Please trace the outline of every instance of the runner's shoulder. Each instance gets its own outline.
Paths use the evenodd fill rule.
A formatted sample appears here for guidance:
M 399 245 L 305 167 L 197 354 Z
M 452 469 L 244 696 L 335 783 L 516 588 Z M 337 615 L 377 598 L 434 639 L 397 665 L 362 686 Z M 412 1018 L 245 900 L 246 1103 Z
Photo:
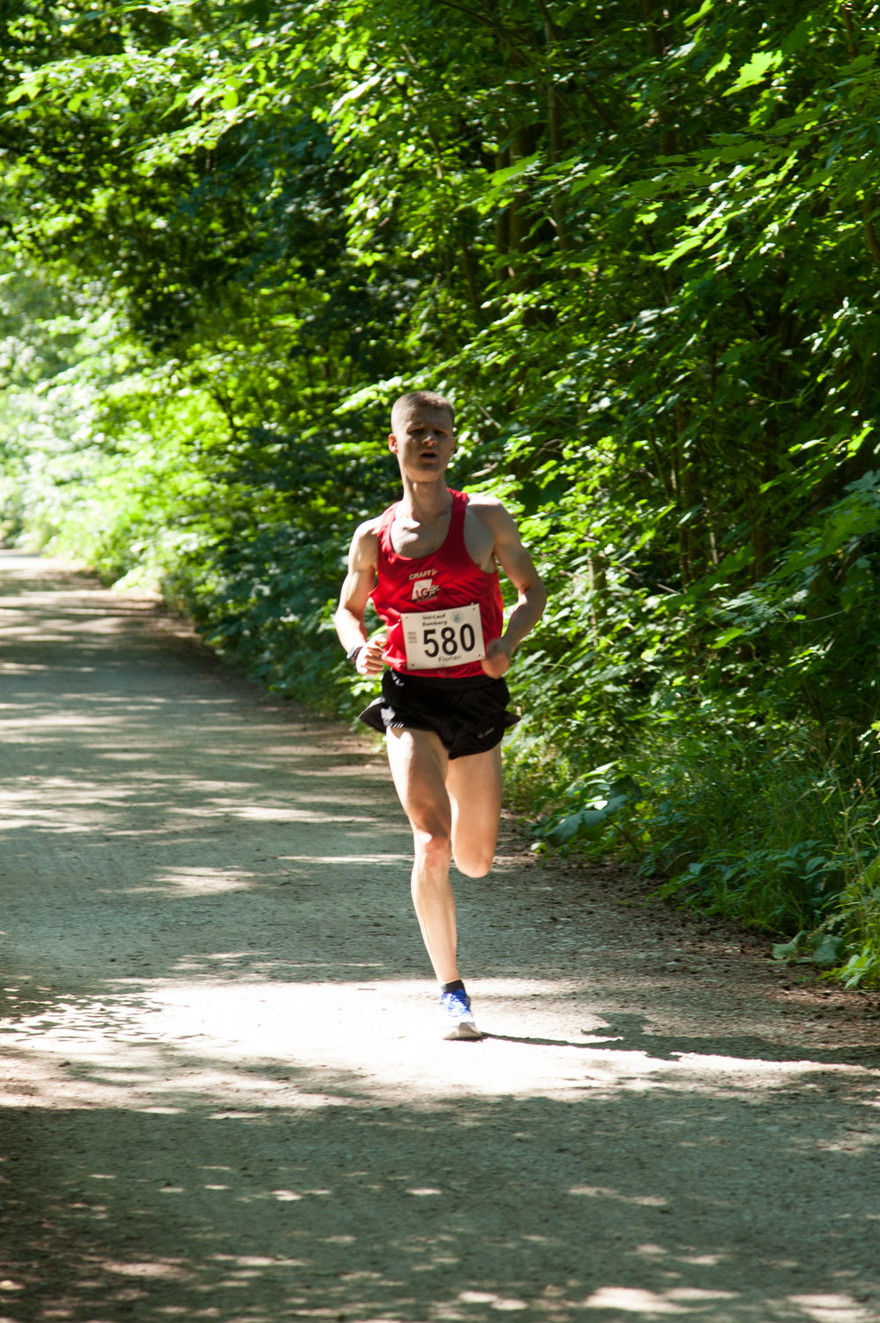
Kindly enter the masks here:
M 486 493 L 467 493 L 468 509 L 482 516 L 499 512 L 507 513 L 506 508 L 498 498 Z
M 355 539 L 372 536 L 377 537 L 379 529 L 381 524 L 382 516 L 378 515 L 365 520 L 356 528 L 354 536 Z
M 496 497 L 483 493 L 468 494 L 468 513 L 475 516 L 495 533 L 505 531 L 514 526 L 514 520 L 510 513 L 501 501 Z
M 352 539 L 350 557 L 352 568 L 366 568 L 376 564 L 378 549 L 378 533 L 381 521 L 381 516 L 377 516 L 361 523 L 356 529 Z

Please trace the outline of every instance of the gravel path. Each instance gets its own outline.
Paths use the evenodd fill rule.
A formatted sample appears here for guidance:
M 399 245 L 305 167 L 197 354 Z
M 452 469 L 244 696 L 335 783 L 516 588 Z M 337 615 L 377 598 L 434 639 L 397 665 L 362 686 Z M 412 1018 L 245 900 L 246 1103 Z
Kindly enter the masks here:
M 508 820 L 492 880 L 457 884 L 466 971 L 487 1042 L 442 1043 L 432 984 L 407 897 L 409 842 L 380 751 L 367 740 L 261 694 L 226 671 L 153 602 L 111 592 L 56 562 L 0 551 L 0 657 L 2 953 L 0 1123 L 0 1323 L 336 1320 L 432 1323 L 516 1318 L 557 1323 L 677 1318 L 726 1323 L 870 1323 L 880 1320 L 880 998 L 844 994 L 769 963 L 766 944 L 676 915 L 616 872 L 537 864 Z

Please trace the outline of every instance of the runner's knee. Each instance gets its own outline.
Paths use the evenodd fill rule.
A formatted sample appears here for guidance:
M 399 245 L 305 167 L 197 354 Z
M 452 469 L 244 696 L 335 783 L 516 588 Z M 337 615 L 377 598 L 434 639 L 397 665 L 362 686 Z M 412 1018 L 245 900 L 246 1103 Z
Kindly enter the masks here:
M 451 856 L 451 840 L 449 831 L 442 826 L 436 825 L 429 828 L 413 826 L 413 834 L 416 851 L 425 858 L 440 860 Z
M 455 854 L 455 863 L 458 870 L 466 876 L 475 879 L 484 877 L 489 873 L 494 859 L 494 852 L 483 849 L 471 849 L 460 851 Z

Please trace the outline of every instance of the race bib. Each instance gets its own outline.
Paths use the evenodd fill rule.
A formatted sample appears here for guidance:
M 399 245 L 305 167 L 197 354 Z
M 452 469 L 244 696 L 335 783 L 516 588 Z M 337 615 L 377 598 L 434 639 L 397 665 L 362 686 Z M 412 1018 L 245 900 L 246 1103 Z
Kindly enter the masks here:
M 401 620 L 403 627 L 408 669 L 425 670 L 459 666 L 486 657 L 479 605 L 475 604 L 433 612 L 402 613 Z

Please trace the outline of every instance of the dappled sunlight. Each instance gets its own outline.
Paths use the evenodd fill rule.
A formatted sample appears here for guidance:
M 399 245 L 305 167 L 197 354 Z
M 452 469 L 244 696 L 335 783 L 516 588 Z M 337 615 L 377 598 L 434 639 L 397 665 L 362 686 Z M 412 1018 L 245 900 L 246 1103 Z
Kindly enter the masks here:
M 220 893 L 228 891 L 245 889 L 253 885 L 253 877 L 239 870 L 222 869 L 206 867 L 190 867 L 185 869 L 178 869 L 157 877 L 157 883 L 201 894 Z
M 379 1320 L 481 1320 L 509 1312 L 529 1320 L 705 1318 L 713 1323 L 870 1323 L 875 1316 L 863 1303 L 871 1277 L 870 1262 L 819 1276 L 811 1270 L 809 1251 L 769 1207 L 739 1203 L 740 1166 L 762 1132 L 755 1102 L 691 1099 L 688 1132 L 703 1136 L 737 1117 L 749 1128 L 736 1154 L 712 1154 L 694 1170 L 662 1128 L 682 1115 L 679 1101 L 660 1092 L 642 1100 L 626 1092 L 576 1103 L 537 1097 L 462 1098 L 433 1103 L 367 1099 L 350 1076 L 333 1092 L 307 1092 L 308 1075 L 299 1076 L 299 1101 L 279 1106 L 268 1084 L 282 1090 L 297 1073 L 292 1065 L 263 1076 L 262 1096 L 246 1093 L 219 1071 L 207 1096 L 132 1107 L 127 1096 L 137 1083 L 116 1081 L 116 1100 L 56 1108 L 42 1128 L 38 1108 L 0 1110 L 0 1126 L 20 1116 L 20 1142 L 32 1132 L 45 1152 L 66 1156 L 43 1166 L 33 1193 L 48 1223 L 64 1219 L 68 1240 L 35 1287 L 62 1310 L 51 1316 L 87 1323 L 129 1303 L 150 1322 L 173 1315 L 275 1323 L 281 1317 Z M 822 1195 L 831 1236 L 849 1214 L 845 1182 Z M 790 1155 L 769 1149 L 759 1157 L 770 1189 L 782 1176 L 795 1181 Z M 756 1296 L 747 1283 L 758 1267 L 768 1288 Z M 12 1266 L 9 1293 L 27 1288 Z M 582 1178 L 591 1171 L 604 1174 L 589 1190 Z M 636 1150 L 625 1143 L 632 1133 L 641 1137 Z M 36 1233 L 24 1224 L 17 1243 Z
M 518 1033 L 527 1004 L 532 1024 L 542 1020 L 541 999 L 551 1008 L 560 990 L 552 981 L 486 980 L 480 987 L 480 1020 L 489 1035 L 483 1043 L 466 1045 L 437 1042 L 439 1024 L 430 987 L 421 980 L 372 980 L 368 969 L 358 982 L 262 982 L 255 978 L 259 952 L 219 954 L 213 961 L 226 967 L 220 981 L 203 960 L 193 965 L 204 974 L 196 981 L 152 980 L 128 991 L 117 989 L 94 1001 L 70 1002 L 3 1025 L 4 1045 L 28 1083 L 28 1105 L 145 1107 L 172 1099 L 209 1106 L 235 1098 L 236 1106 L 299 1106 L 301 1094 L 341 1092 L 374 1103 L 435 1103 L 449 1098 L 539 1097 L 576 1102 L 587 1090 L 598 1097 L 660 1093 L 712 1098 L 757 1098 L 822 1075 L 870 1080 L 866 1069 L 809 1060 L 781 1061 L 689 1052 L 654 1056 L 644 1050 L 628 1050 L 612 1030 L 603 1035 L 601 1016 L 561 1037 L 549 1038 Z M 248 883 L 195 870 L 178 884 L 220 891 Z M 867 1127 L 863 1135 L 848 1133 L 825 1141 L 853 1152 L 877 1143 L 878 1135 Z M 572 1198 L 617 1198 L 603 1187 L 586 1184 L 569 1187 Z
M 614 1190 L 600 1187 L 580 1186 L 574 1186 L 569 1191 L 570 1195 L 577 1196 L 600 1197 L 604 1199 L 610 1198 L 646 1207 L 664 1207 L 668 1200 L 655 1196 L 646 1195 L 642 1196 L 625 1196 Z
M 735 1298 L 735 1292 L 701 1290 L 693 1288 L 674 1288 L 660 1293 L 629 1287 L 602 1287 L 582 1303 L 585 1309 L 618 1311 L 627 1316 L 640 1316 L 644 1318 L 662 1317 L 666 1315 L 684 1315 L 697 1311 L 705 1315 L 709 1306 L 718 1302 Z
M 873 1059 L 825 1040 L 814 1052 L 760 1013 L 707 1022 L 703 1000 L 686 1007 L 671 994 L 704 977 L 635 942 L 608 943 L 604 926 L 564 909 L 557 879 L 504 853 L 489 883 L 458 882 L 462 958 L 485 1041 L 445 1043 L 408 896 L 411 836 L 394 803 L 385 763 L 355 738 L 243 700 L 234 683 L 167 652 L 146 626 L 151 612 L 71 580 L 68 590 L 37 595 L 3 638 L 5 705 L 0 710 L 5 776 L 1 794 L 7 968 L 0 989 L 0 1174 L 8 1258 L 0 1278 L 0 1316 L 45 1323 L 313 1320 L 318 1323 L 480 1323 L 506 1315 L 533 1323 L 676 1318 L 737 1323 L 869 1323 L 880 1219 L 866 1209 L 880 1130 L 880 1084 Z
M 353 864 L 374 867 L 384 867 L 393 866 L 398 869 L 404 868 L 408 873 L 411 863 L 411 857 L 404 853 L 380 853 L 324 855 L 315 855 L 287 854 L 278 857 L 280 862 L 313 865 L 326 865 L 330 864 L 341 865 Z
M 230 815 L 248 821 L 304 822 L 345 823 L 363 823 L 374 826 L 374 818 L 365 814 L 348 814 L 330 811 L 321 812 L 314 809 L 283 807 L 255 806 L 251 805 L 229 809 Z
M 815 1323 L 875 1323 L 877 1316 L 873 1311 L 865 1308 L 845 1293 L 823 1293 L 814 1295 L 798 1295 L 789 1297 L 789 1302 L 801 1310 L 806 1318 Z

